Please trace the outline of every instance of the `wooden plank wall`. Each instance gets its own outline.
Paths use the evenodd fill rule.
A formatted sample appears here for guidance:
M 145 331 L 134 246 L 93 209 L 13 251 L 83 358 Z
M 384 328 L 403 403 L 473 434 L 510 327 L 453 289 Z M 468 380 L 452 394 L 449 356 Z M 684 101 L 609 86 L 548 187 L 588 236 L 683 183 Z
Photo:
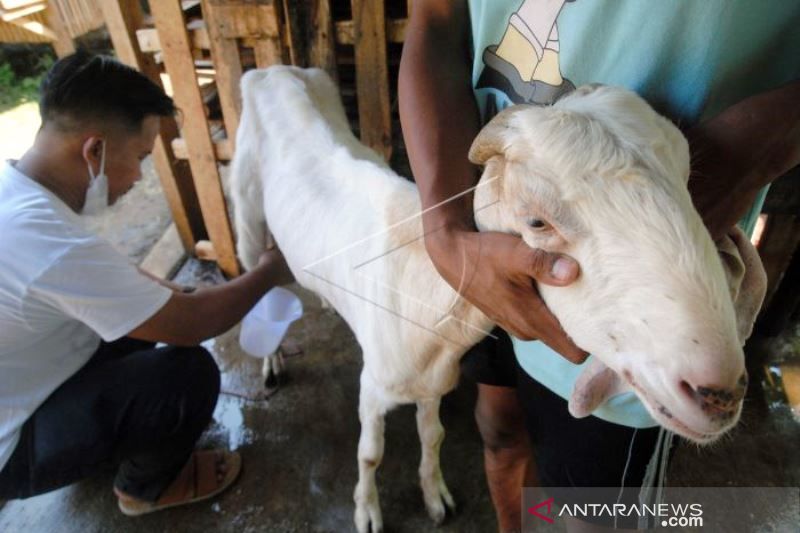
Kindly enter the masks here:
M 99 0 L 48 0 L 52 10 L 55 9 L 59 12 L 60 18 L 69 37 L 74 38 L 102 27 L 104 23 L 103 13 L 99 6 Z
M 244 6 L 253 7 L 253 2 L 222 0 L 202 0 L 205 22 L 188 29 L 194 55 L 210 50 L 226 133 L 214 137 L 214 154 L 220 161 L 227 161 L 232 157 L 234 136 L 240 111 L 239 79 L 246 68 L 265 65 L 278 60 L 303 66 L 318 66 L 325 69 L 335 80 L 340 81 L 343 94 L 352 96 L 358 132 L 365 142 L 388 159 L 392 152 L 392 120 L 397 116 L 392 101 L 393 83 L 399 58 L 398 48 L 392 54 L 386 46 L 402 44 L 407 20 L 404 15 L 407 0 L 387 0 L 386 5 L 401 16 L 383 20 L 378 15 L 386 12 L 380 2 L 361 0 L 308 0 L 296 3 L 288 2 L 293 17 L 278 12 L 279 3 L 260 5 L 261 15 L 248 14 Z M 138 32 L 140 46 L 144 52 L 161 53 L 161 46 L 156 29 L 143 29 Z M 272 20 L 290 20 L 300 21 L 292 36 L 287 35 L 285 26 L 279 33 Z M 188 157 L 184 138 L 172 143 L 177 157 Z M 290 41 L 305 43 L 302 51 L 296 51 Z M 244 57 L 245 53 L 253 54 L 252 60 Z
M 391 157 L 392 143 L 391 111 L 387 57 L 386 28 L 383 1 L 352 0 L 356 78 L 360 136 L 362 142 L 384 156 L 387 160 Z
M 220 180 L 218 162 L 229 160 L 233 155 L 235 135 L 241 112 L 240 78 L 246 69 L 280 63 L 321 66 L 342 83 L 342 92 L 349 95 L 357 118 L 356 127 L 363 141 L 388 159 L 392 153 L 392 81 L 399 55 L 396 48 L 390 62 L 389 44 L 402 41 L 405 25 L 406 0 L 386 0 L 386 10 L 382 1 L 360 0 L 204 0 L 191 2 L 168 0 L 149 3 L 154 27 L 113 22 L 114 16 L 131 9 L 137 0 L 124 0 L 113 11 L 111 0 L 97 0 L 103 5 L 113 33 L 129 36 L 135 31 L 136 50 L 131 51 L 132 43 L 116 44 L 119 54 L 148 68 L 152 76 L 158 76 L 160 62 L 168 76 L 174 98 L 182 113 L 181 135 L 162 133 L 163 143 L 157 149 L 162 168 L 171 167 L 172 172 L 158 171 L 165 179 L 164 189 L 168 196 L 184 246 L 206 257 L 215 259 L 226 275 L 236 275 L 239 270 L 235 256 L 233 236 Z M 194 212 L 199 208 L 210 243 L 201 240 L 202 233 L 192 223 L 192 199 L 195 192 Z M 188 161 L 192 179 L 176 174 L 177 160 Z M 200 88 L 197 74 L 203 71 L 214 81 Z M 209 111 L 208 101 L 218 102 L 218 111 Z M 188 20 L 183 14 L 188 9 L 193 9 L 194 19 Z M 386 13 L 402 13 L 387 21 Z
M 16 3 L 6 2 L 4 6 L 11 9 L 5 13 L 9 21 L 0 21 L 0 43 L 52 43 L 59 57 L 72 53 L 74 49 L 72 39 L 102 27 L 104 22 L 101 10 L 98 9 L 97 0 L 42 0 Z
M 177 106 L 183 111 L 182 135 L 185 140 L 194 182 L 207 232 L 214 246 L 219 267 L 228 276 L 238 275 L 239 269 L 234 247 L 233 236 L 221 183 L 209 127 L 195 69 L 195 62 L 181 4 L 176 0 L 164 0 L 157 2 L 152 2 L 150 6 L 162 48 L 163 61 L 172 84 L 173 96 Z
M 0 43 L 45 43 L 52 42 L 53 38 L 53 34 L 42 30 L 48 27 L 47 12 L 42 11 L 25 16 L 27 23 L 33 23 L 36 28 L 41 31 L 31 31 L 25 28 L 19 20 L 14 23 L 0 21 Z M 41 24 L 41 29 L 36 26 Z
M 206 238 L 206 234 L 194 184 L 188 162 L 184 160 L 177 160 L 173 152 L 171 142 L 178 137 L 178 128 L 174 119 L 161 118 L 161 133 L 156 141 L 153 152 L 154 165 L 158 174 L 173 216 L 173 220 L 185 250 L 191 252 L 199 240 Z M 117 55 L 121 61 L 141 71 L 156 83 L 161 84 L 160 69 L 152 57 L 141 50 L 136 39 L 136 31 L 144 25 L 144 16 L 138 0 L 97 0 Z

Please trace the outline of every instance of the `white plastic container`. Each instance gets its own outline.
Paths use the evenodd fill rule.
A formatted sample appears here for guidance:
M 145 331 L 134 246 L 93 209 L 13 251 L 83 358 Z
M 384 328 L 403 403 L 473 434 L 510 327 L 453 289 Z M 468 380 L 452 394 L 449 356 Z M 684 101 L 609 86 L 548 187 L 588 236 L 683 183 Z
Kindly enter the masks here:
M 300 318 L 303 313 L 302 303 L 298 297 L 289 290 L 279 287 L 275 287 L 266 293 L 262 298 L 248 313 L 243 319 L 239 339 L 240 345 L 245 352 L 253 357 L 266 358 L 275 352 L 279 346 L 291 323 Z

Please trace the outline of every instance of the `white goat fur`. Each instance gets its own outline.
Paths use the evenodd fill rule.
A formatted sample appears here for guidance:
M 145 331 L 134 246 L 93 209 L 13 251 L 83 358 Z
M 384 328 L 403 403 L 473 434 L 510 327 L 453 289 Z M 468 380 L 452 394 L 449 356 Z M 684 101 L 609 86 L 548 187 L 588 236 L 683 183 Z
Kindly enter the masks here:
M 655 417 L 659 404 L 679 413 L 684 406 L 671 390 L 663 394 L 659 388 L 666 372 L 688 368 L 698 356 L 690 337 L 712 345 L 701 361 L 726 383 L 742 374 L 743 366 L 731 297 L 717 252 L 692 205 L 684 184 L 688 174 L 688 151 L 681 133 L 632 93 L 614 88 L 584 89 L 549 108 L 518 107 L 503 112 L 477 137 L 470 158 L 487 166 L 475 197 L 476 219 L 481 229 L 520 233 L 530 246 L 572 254 L 582 266 L 582 277 L 568 289 L 542 288 L 542 295 L 577 344 L 594 353 L 599 363 L 637 379 L 638 393 Z M 433 519 L 440 522 L 452 500 L 439 468 L 439 450 L 444 434 L 438 415 L 440 398 L 457 385 L 459 358 L 491 330 L 492 321 L 460 297 L 438 274 L 424 249 L 417 186 L 393 173 L 379 156 L 362 145 L 351 133 L 336 87 L 321 70 L 274 67 L 247 73 L 242 80 L 243 110 L 232 170 L 238 257 L 250 269 L 264 249 L 266 222 L 300 284 L 327 299 L 351 327 L 363 351 L 359 413 L 362 429 L 358 450 L 359 480 L 354 494 L 356 527 L 361 532 L 383 528 L 374 474 L 383 456 L 383 417 L 398 404 L 415 402 L 423 453 L 419 472 L 426 508 Z M 736 420 L 712 424 L 693 411 L 688 417 L 703 427 L 696 439 L 727 430 Z M 525 221 L 530 215 L 557 222 L 543 233 L 530 228 Z M 662 349 L 657 341 L 660 326 L 679 339 Z M 655 365 L 655 378 L 645 374 Z

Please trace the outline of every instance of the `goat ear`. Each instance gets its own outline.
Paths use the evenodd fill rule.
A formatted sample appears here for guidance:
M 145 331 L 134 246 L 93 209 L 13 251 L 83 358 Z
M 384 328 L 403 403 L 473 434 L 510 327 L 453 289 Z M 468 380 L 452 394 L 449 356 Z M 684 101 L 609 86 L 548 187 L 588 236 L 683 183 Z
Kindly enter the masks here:
M 743 346 L 751 333 L 766 293 L 767 277 L 758 252 L 739 228 L 735 226 L 730 232 L 717 243 L 720 256 L 730 289 L 737 321 L 738 338 Z
M 626 390 L 627 385 L 616 373 L 595 357 L 592 357 L 576 381 L 571 395 L 568 402 L 568 408 L 573 417 L 582 418 L 588 416 L 611 397 Z
M 599 90 L 603 89 L 608 86 L 604 84 L 600 83 L 588 83 L 580 86 L 572 92 L 566 94 L 563 96 L 571 95 L 580 96 L 584 96 Z
M 503 154 L 507 146 L 508 133 L 512 128 L 512 119 L 514 115 L 527 107 L 522 105 L 514 105 L 503 110 L 490 120 L 477 135 L 472 144 L 468 156 L 470 161 L 475 164 L 479 165 L 483 165 L 493 156 Z
M 473 206 L 476 225 L 480 231 L 509 231 L 510 228 L 507 223 L 508 212 L 501 208 L 502 202 L 500 201 L 503 196 L 503 185 L 505 169 L 505 160 L 503 156 L 494 154 L 485 163 L 485 167 L 479 183 L 474 192 Z

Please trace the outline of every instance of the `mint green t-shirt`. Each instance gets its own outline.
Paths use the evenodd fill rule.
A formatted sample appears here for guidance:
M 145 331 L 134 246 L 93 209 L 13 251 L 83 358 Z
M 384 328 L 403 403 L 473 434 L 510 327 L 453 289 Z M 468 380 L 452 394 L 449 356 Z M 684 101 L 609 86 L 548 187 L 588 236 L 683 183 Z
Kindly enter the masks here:
M 575 87 L 589 83 L 617 85 L 636 91 L 660 112 L 684 128 L 716 114 L 745 98 L 800 78 L 800 2 L 789 0 L 469 0 L 474 57 L 472 72 L 473 89 L 484 124 L 500 110 L 514 103 L 548 104 Z M 571 364 L 541 342 L 513 340 L 515 352 L 521 366 L 536 380 L 566 399 L 584 366 Z M 657 425 L 633 392 L 612 397 L 593 414 L 605 420 L 633 427 L 649 427 Z M 752 232 L 766 193 L 765 188 L 741 224 L 747 235 Z

